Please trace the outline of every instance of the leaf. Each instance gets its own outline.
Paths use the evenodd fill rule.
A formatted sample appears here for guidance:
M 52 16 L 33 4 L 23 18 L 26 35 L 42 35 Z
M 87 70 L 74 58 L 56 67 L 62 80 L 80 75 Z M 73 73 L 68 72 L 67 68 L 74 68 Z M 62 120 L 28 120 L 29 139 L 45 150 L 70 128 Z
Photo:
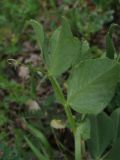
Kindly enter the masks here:
M 118 78 L 119 68 L 116 62 L 107 58 L 103 58 L 105 59 L 93 59 L 82 62 L 74 68 L 73 69 L 71 73 L 71 75 L 68 80 L 68 88 L 67 92 L 68 94 L 67 98 L 67 102 L 71 107 L 74 110 L 80 113 L 96 114 L 100 113 L 107 105 L 113 97 L 115 88 L 118 81 Z
M 35 20 L 32 20 L 28 21 L 27 25 L 31 25 L 33 27 L 35 34 L 36 39 L 40 48 L 43 58 L 46 64 L 47 66 L 49 62 L 48 63 L 49 59 L 48 50 L 47 46 L 48 48 L 47 44 L 47 40 L 46 40 L 43 28 L 41 24 Z
M 119 108 L 115 110 L 114 110 L 111 116 L 112 120 L 113 120 L 114 128 L 114 141 L 115 143 L 116 139 L 120 137 L 120 108 Z
M 79 62 L 87 59 L 90 58 L 90 51 L 89 53 L 90 48 L 89 44 L 86 40 L 82 40 L 84 41 L 81 41 L 80 51 L 79 56 L 78 56 L 76 61 L 75 62 L 76 64 L 81 63 Z
M 28 21 L 27 25 L 31 25 L 33 27 L 35 34 L 38 44 L 40 46 L 41 52 L 43 50 L 44 38 L 44 33 L 43 28 L 41 24 L 35 20 L 31 20 L 29 21 Z
M 81 49 L 81 56 L 84 56 L 82 57 L 86 56 L 86 55 L 88 52 L 90 48 L 89 44 L 85 39 L 83 42 L 82 40 Z
M 42 143 L 43 147 L 44 145 L 45 151 L 48 155 L 50 157 L 52 157 L 53 152 L 52 154 L 52 149 L 46 138 L 41 131 L 38 130 L 32 126 L 28 124 L 27 125 L 27 126 L 29 130 L 31 133 L 32 134 L 37 138 L 39 139 L 40 143 Z
M 107 154 L 107 156 L 102 160 L 119 160 L 120 158 L 120 138 L 118 139 L 117 139 L 115 144 L 113 146 L 109 154 Z
M 27 143 L 36 156 L 38 159 L 39 160 L 49 160 L 37 149 L 27 137 L 28 136 L 24 136 L 25 139 Z
M 104 152 L 105 150 L 111 142 L 113 137 L 113 125 L 112 120 L 104 113 L 102 113 L 96 116 L 90 116 L 91 126 L 91 137 L 87 142 L 88 147 L 91 154 L 93 158 L 97 159 L 97 158 L 99 159 Z
M 76 37 L 76 39 L 74 38 L 70 29 L 69 23 L 68 23 L 67 19 L 63 18 L 62 22 L 62 26 L 57 29 L 53 34 L 50 40 L 50 62 L 48 70 L 51 75 L 56 77 L 60 75 L 64 72 L 74 63 L 77 58 L 77 56 L 79 53 L 80 46 L 80 42 Z
M 112 39 L 112 35 L 115 29 L 117 29 L 119 26 L 117 24 L 113 24 L 111 25 L 106 37 L 106 53 L 107 51 L 106 55 L 108 58 L 113 59 L 114 59 L 115 53 L 116 55 L 116 50 Z
M 86 120 L 80 123 L 77 128 L 79 128 L 78 131 L 79 129 L 79 133 L 81 136 L 82 140 L 86 140 L 90 138 L 90 123 L 89 119 L 86 119 Z

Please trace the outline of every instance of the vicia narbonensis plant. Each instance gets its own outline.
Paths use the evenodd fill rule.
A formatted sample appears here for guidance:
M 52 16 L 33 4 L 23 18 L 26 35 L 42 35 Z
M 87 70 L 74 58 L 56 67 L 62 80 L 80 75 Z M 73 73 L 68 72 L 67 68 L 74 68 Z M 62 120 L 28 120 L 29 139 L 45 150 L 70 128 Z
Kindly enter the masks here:
M 103 110 L 109 103 L 113 97 L 117 83 L 119 83 L 119 78 L 120 70 L 119 59 L 117 55 L 113 44 L 112 37 L 112 33 L 115 28 L 119 26 L 115 25 L 112 25 L 107 35 L 106 41 L 107 51 L 106 56 L 94 59 L 86 58 L 85 51 L 87 46 L 84 42 L 80 42 L 79 39 L 75 38 L 72 33 L 67 19 L 63 17 L 62 24 L 58 29 L 57 28 L 48 41 L 46 37 L 41 24 L 34 20 L 29 21 L 29 23 L 33 28 L 35 32 L 36 38 L 40 47 L 41 52 L 45 66 L 45 70 L 44 74 L 47 76 L 51 83 L 57 100 L 64 108 L 69 125 L 72 132 L 74 136 L 75 144 L 75 160 L 82 160 L 86 153 L 86 146 L 91 155 L 92 159 L 97 160 L 112 160 L 116 152 L 115 145 L 117 143 L 116 139 L 118 139 L 117 135 L 113 133 L 114 127 L 113 123 L 116 124 L 117 122 L 115 115 L 120 115 L 116 110 L 110 118 Z M 60 78 L 64 72 L 69 71 L 69 76 L 67 80 L 65 80 L 67 85 L 67 96 L 63 91 L 63 87 L 60 83 Z M 82 121 L 77 122 L 79 121 L 73 115 L 71 109 L 79 113 Z M 111 145 L 113 145 L 113 149 L 111 149 Z M 114 158 L 116 160 L 120 159 L 120 158 L 116 157 L 119 159 Z M 117 131 L 117 124 L 115 130 Z M 119 145 L 120 147 L 120 140 Z

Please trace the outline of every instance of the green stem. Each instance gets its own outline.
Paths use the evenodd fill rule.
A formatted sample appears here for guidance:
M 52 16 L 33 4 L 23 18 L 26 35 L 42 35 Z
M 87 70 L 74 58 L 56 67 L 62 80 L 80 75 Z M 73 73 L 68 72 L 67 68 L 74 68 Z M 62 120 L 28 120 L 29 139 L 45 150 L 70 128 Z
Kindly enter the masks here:
M 59 84 L 55 78 L 49 75 L 48 76 L 48 77 L 51 83 L 55 93 L 56 97 L 61 104 L 63 105 L 68 121 L 70 125 L 70 127 L 74 135 L 75 143 L 75 160 L 82 160 L 82 156 L 81 149 L 82 151 L 81 141 L 80 128 L 78 128 L 80 127 L 76 128 L 76 123 L 74 118 L 72 114 L 72 112 L 69 105 L 68 105 L 63 93 L 61 88 Z M 84 120 L 84 115 L 83 118 Z
M 75 142 L 75 160 L 82 160 L 82 156 L 81 149 L 82 151 L 81 142 L 81 137 L 80 132 L 78 127 L 77 129 L 74 136 Z
M 66 100 L 63 93 L 61 88 L 59 84 L 55 78 L 49 75 L 48 76 L 48 77 L 51 83 L 55 93 L 56 97 L 61 104 L 63 105 L 66 115 L 72 131 L 74 134 L 76 126 L 75 124 L 75 121 L 72 114 L 71 110 L 69 106 L 66 102 Z
M 64 109 L 68 119 L 68 121 L 70 125 L 72 132 L 75 133 L 76 129 L 76 125 L 75 120 L 72 114 L 70 107 L 66 104 L 64 105 Z
M 66 104 L 66 100 L 63 93 L 59 84 L 55 78 L 49 75 L 48 76 L 48 77 L 51 83 L 57 99 L 63 106 Z

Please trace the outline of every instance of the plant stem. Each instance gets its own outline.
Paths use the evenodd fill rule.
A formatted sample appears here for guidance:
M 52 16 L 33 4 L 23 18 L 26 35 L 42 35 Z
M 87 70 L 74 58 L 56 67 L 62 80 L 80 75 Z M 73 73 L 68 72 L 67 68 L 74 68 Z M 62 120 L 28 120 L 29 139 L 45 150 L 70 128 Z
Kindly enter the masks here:
M 82 160 L 82 154 L 81 152 L 82 148 L 81 143 L 81 139 L 80 128 L 78 127 L 77 129 L 76 124 L 76 123 L 74 118 L 72 114 L 72 112 L 69 105 L 68 105 L 63 93 L 61 88 L 59 84 L 55 78 L 49 75 L 48 76 L 48 77 L 51 83 L 55 93 L 56 97 L 61 104 L 63 105 L 68 121 L 70 125 L 70 127 L 74 135 L 75 143 L 75 160 Z M 84 115 L 83 118 L 84 120 Z
M 70 107 L 66 104 L 65 103 L 64 107 L 66 115 L 67 115 L 68 121 L 70 124 L 71 129 L 74 134 L 76 130 L 76 125 L 75 120 L 72 114 Z
M 63 93 L 61 88 L 59 84 L 55 78 L 50 75 L 48 75 L 48 77 L 51 83 L 57 99 L 63 106 L 66 104 L 66 100 Z
M 55 78 L 49 75 L 48 76 L 48 77 L 51 83 L 55 93 L 56 97 L 61 104 L 63 105 L 66 115 L 72 131 L 74 134 L 76 127 L 75 120 L 74 120 L 71 110 L 69 106 L 66 102 L 66 100 L 63 93 L 61 88 L 59 84 Z
M 81 149 L 82 149 L 81 144 L 81 137 L 80 132 L 78 127 L 77 129 L 74 136 L 75 142 L 75 160 L 82 160 L 82 156 Z

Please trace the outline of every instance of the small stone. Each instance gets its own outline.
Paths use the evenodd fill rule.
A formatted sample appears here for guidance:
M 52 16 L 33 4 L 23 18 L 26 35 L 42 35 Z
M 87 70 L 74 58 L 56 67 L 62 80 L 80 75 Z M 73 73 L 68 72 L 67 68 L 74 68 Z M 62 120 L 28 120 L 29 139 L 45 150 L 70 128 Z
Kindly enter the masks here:
M 26 80 L 30 77 L 29 74 L 29 68 L 25 66 L 20 66 L 19 69 L 18 74 L 21 79 Z
M 28 100 L 26 103 L 27 107 L 28 105 L 28 110 L 32 112 L 34 112 L 40 110 L 40 107 L 38 103 L 34 100 Z

